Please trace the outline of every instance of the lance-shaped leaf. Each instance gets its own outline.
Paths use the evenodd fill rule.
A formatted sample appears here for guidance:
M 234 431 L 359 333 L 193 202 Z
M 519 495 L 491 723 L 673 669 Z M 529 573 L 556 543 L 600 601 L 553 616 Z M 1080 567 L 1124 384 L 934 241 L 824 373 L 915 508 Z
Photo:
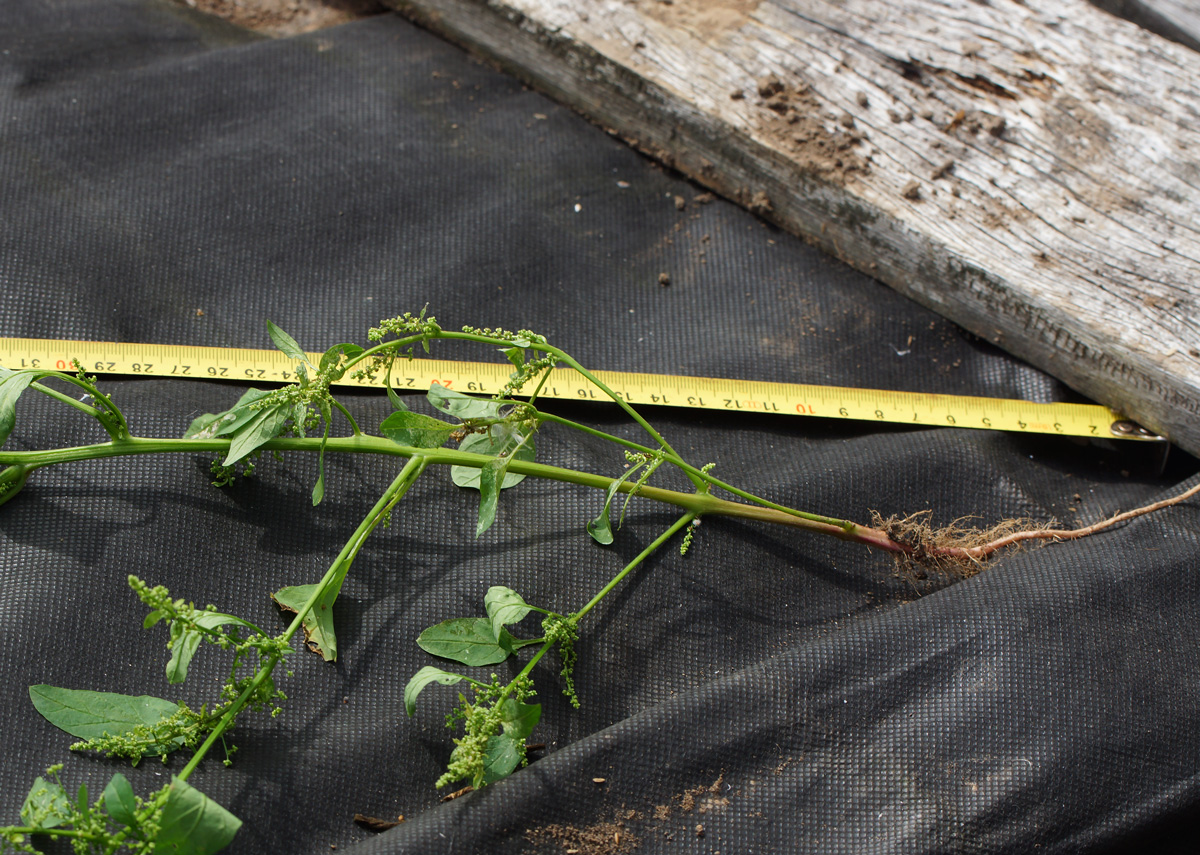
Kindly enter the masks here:
M 184 435 L 184 439 L 206 439 L 229 435 L 242 427 L 263 410 L 250 407 L 249 405 L 270 394 L 268 390 L 248 389 L 234 406 L 228 410 L 218 414 L 205 414 L 195 418 Z
M 132 696 L 115 693 L 70 689 L 41 684 L 28 687 L 30 698 L 37 711 L 52 724 L 75 737 L 85 740 L 97 739 L 106 735 L 119 736 L 128 733 L 141 726 L 150 727 L 178 712 L 179 704 L 152 696 Z M 180 746 L 183 739 L 177 738 L 166 744 L 154 746 L 152 752 L 166 753 Z
M 438 448 L 445 444 L 458 426 L 426 415 L 405 410 L 398 410 L 386 418 L 380 425 L 380 433 L 397 444 L 419 448 Z
M 487 398 L 474 397 L 444 387 L 434 382 L 427 393 L 427 398 L 432 405 L 439 410 L 463 420 L 487 418 L 485 419 L 498 418 L 501 409 L 506 405 Z
M 15 405 L 18 398 L 34 380 L 36 376 L 35 372 L 22 371 L 16 372 L 0 367 L 0 414 L 0 445 L 3 444 L 15 426 Z
M 606 492 L 605 501 L 601 512 L 596 519 L 587 522 L 586 531 L 599 543 L 606 545 L 613 543 L 613 536 L 609 516 L 612 499 L 622 484 L 641 467 L 635 466 L 629 469 L 618 479 L 610 484 Z
M 167 853 L 174 855 L 212 855 L 228 846 L 242 825 L 241 820 L 203 793 L 178 778 L 173 778 L 165 805 L 159 821 L 159 830 L 154 839 L 156 855 Z
M 217 612 L 196 612 L 194 616 L 196 625 L 201 629 L 187 629 L 174 642 L 171 648 L 172 655 L 166 666 L 166 675 L 170 684 L 180 683 L 186 680 L 188 667 L 202 640 L 203 629 L 215 629 L 220 626 L 234 624 L 244 626 L 256 632 L 254 625 L 236 616 Z M 147 621 L 151 620 L 149 615 Z
M 521 647 L 538 642 L 515 639 L 503 626 L 498 635 L 493 633 L 491 621 L 487 618 L 458 618 L 447 620 L 428 628 L 421 633 L 417 640 L 418 645 L 428 653 L 474 667 L 495 664 L 503 661 L 513 652 Z
M 279 434 L 291 412 L 286 403 L 260 410 L 232 436 L 230 448 L 222 465 L 229 466 L 242 459 Z
M 292 359 L 303 364 L 311 364 L 306 354 L 296 341 L 292 337 L 269 320 L 266 321 L 269 335 L 277 349 Z
M 499 493 L 508 468 L 508 459 L 497 458 L 491 461 L 479 470 L 479 480 L 480 502 L 477 519 L 476 538 L 488 530 L 494 522 L 498 506 Z
M 450 672 L 431 666 L 424 666 L 411 677 L 404 690 L 404 701 L 407 713 L 411 718 L 415 713 L 417 697 L 426 686 L 435 682 L 445 685 L 452 685 L 458 683 L 467 678 L 461 675 Z
M 515 368 L 519 370 L 524 367 L 526 360 L 525 349 L 522 347 L 513 346 L 515 347 L 505 348 L 500 352 L 503 352 L 508 360 Z
M 524 618 L 532 609 L 516 591 L 504 586 L 491 586 L 485 596 L 485 609 L 488 615 L 491 630 L 494 637 L 499 638 L 504 630 L 504 626 L 508 624 L 515 624 Z
M 71 803 L 61 785 L 53 781 L 48 781 L 39 776 L 35 780 L 20 810 L 20 816 L 23 823 L 28 826 L 39 829 L 49 829 L 59 826 L 71 816 Z
M 384 384 L 389 401 L 395 410 L 401 412 L 408 412 L 409 408 L 401 399 L 394 390 L 391 383 L 391 373 L 394 362 L 394 358 L 389 360 L 385 376 Z
M 325 467 L 324 460 L 327 442 L 329 438 L 332 414 L 328 400 L 320 400 L 320 410 L 323 422 L 323 434 L 318 456 L 318 478 L 313 488 L 312 495 L 312 502 L 314 506 L 320 503 L 324 497 L 325 474 Z
M 501 710 L 502 716 L 501 720 L 503 732 L 513 738 L 524 742 L 531 734 L 534 728 L 540 719 L 541 711 L 541 705 L 520 703 L 510 698 L 505 700 Z

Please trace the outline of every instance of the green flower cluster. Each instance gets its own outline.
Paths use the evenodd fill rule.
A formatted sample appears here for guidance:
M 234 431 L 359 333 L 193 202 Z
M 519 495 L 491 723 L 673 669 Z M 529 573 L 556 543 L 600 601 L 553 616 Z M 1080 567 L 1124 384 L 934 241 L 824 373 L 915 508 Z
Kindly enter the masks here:
M 89 750 L 98 752 L 110 757 L 124 757 L 134 766 L 147 754 L 157 754 L 165 764 L 168 753 L 182 747 L 192 748 L 200 742 L 215 726 L 220 717 L 208 714 L 203 707 L 198 713 L 181 702 L 176 713 L 149 725 L 139 725 L 124 733 L 117 735 L 106 734 L 102 737 L 76 742 L 70 746 L 72 750 Z
M 529 676 L 520 675 L 507 685 L 502 685 L 493 673 L 489 684 L 476 683 L 473 687 L 475 698 L 473 703 L 459 693 L 460 704 L 446 718 L 447 727 L 454 729 L 459 721 L 463 721 L 464 735 L 453 740 L 456 745 L 446 771 L 435 784 L 439 788 L 456 781 L 469 780 L 476 789 L 489 781 L 489 767 L 502 763 L 509 768 L 497 777 L 503 777 L 518 765 L 523 766 L 527 763 L 525 743 L 525 728 L 514 724 L 519 718 L 523 702 L 536 694 Z M 505 739 L 502 730 L 513 730 L 513 738 Z M 507 760 L 502 758 L 505 753 L 511 754 Z
M 575 709 L 581 708 L 573 677 L 574 668 L 577 661 L 577 655 L 574 645 L 579 636 L 577 627 L 569 619 L 558 616 L 550 616 L 543 621 L 542 626 L 545 640 L 558 645 L 562 665 L 560 675 L 564 682 L 563 693 Z
M 435 335 L 441 332 L 441 328 L 433 316 L 426 318 L 424 309 L 416 316 L 407 312 L 400 316 L 380 321 L 378 326 L 370 329 L 367 336 L 370 341 L 381 342 L 388 334 L 400 338 L 413 335 Z

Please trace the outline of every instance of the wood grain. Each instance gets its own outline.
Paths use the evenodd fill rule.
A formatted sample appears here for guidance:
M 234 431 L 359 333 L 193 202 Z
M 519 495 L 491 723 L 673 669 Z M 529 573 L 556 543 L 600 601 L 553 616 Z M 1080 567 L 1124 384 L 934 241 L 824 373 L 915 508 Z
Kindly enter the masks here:
M 673 0 L 390 0 L 417 21 L 500 62 L 503 66 L 681 171 L 798 234 L 1194 453 L 1200 454 L 1200 79 L 1200 55 L 1077 0 Z
M 1097 7 L 1131 21 L 1139 26 L 1185 45 L 1195 50 L 1200 50 L 1200 7 L 1192 0 L 1089 0 Z

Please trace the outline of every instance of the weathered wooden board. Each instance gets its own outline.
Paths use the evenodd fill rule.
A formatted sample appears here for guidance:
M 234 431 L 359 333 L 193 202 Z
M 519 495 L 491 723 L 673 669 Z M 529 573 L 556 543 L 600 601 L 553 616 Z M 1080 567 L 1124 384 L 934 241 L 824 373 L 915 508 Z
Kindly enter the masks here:
M 707 186 L 754 209 L 1104 403 L 1114 406 L 1195 454 L 1200 447 L 1200 55 L 1077 0 L 493 0 L 389 0 L 414 19 L 482 53 Z
M 1200 6 L 1193 0 L 1090 0 L 1094 5 L 1127 19 L 1140 26 L 1158 34 L 1179 42 L 1195 50 L 1200 50 Z

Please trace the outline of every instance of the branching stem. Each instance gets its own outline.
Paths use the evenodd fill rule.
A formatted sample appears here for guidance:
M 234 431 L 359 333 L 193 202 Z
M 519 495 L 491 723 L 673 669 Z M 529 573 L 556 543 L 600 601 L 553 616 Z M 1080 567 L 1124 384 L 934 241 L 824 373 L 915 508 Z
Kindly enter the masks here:
M 324 595 L 328 585 L 345 575 L 366 538 L 412 485 L 428 464 L 423 456 L 414 454 L 356 529 L 332 563 L 309 599 L 298 611 L 292 622 L 278 638 L 285 645 L 303 625 L 304 620 Z M 280 660 L 280 654 L 272 654 L 233 703 L 224 712 L 220 721 L 194 753 L 177 777 L 185 781 L 213 746 L 233 724 L 237 716 L 271 674 Z
M 603 588 L 586 604 L 578 611 L 566 619 L 574 626 L 621 582 L 625 577 L 648 558 L 673 536 L 688 526 L 696 518 L 697 514 L 690 512 L 682 516 L 666 530 L 647 546 L 633 559 Z

